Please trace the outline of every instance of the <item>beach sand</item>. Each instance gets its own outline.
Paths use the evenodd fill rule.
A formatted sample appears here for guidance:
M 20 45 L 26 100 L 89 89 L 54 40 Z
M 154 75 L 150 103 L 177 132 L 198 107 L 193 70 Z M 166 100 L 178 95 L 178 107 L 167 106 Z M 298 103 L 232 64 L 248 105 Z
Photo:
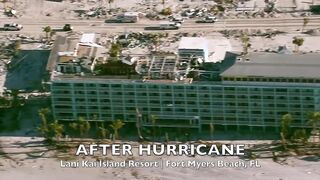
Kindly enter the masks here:
M 48 152 L 41 157 L 37 158 L 28 156 L 26 152 L 47 150 L 41 143 L 42 138 L 16 137 L 0 137 L 2 151 L 9 154 L 5 157 L 0 155 L 0 169 L 1 179 L 19 180 L 24 179 L 40 180 L 73 179 L 81 180 L 94 179 L 98 180 L 102 179 L 127 180 L 133 179 L 160 180 L 190 180 L 197 179 L 202 180 L 221 179 L 244 179 L 248 180 L 252 179 L 271 180 L 269 179 L 284 180 L 302 180 L 300 179 L 316 180 L 320 178 L 320 165 L 319 161 L 315 162 L 303 160 L 298 157 L 290 157 L 282 164 L 274 162 L 270 159 L 258 159 L 257 161 L 261 167 L 254 166 L 245 168 L 241 167 L 237 168 L 233 167 L 205 167 L 198 169 L 190 167 L 189 168 L 181 167 L 145 168 L 86 168 L 82 167 L 76 168 L 64 168 L 60 166 L 60 162 L 61 158 L 54 158 L 54 152 Z M 193 157 L 181 156 L 136 156 L 132 157 L 114 156 L 109 155 L 102 160 L 117 161 L 122 161 L 130 159 L 137 161 L 172 161 L 176 162 L 196 160 L 198 162 L 216 162 L 220 161 L 229 162 L 246 161 L 237 157 L 220 157 L 197 156 Z M 88 160 L 93 161 L 97 160 L 88 157 L 82 158 L 78 157 L 69 161 L 82 160 Z M 76 157 L 71 155 L 70 157 Z

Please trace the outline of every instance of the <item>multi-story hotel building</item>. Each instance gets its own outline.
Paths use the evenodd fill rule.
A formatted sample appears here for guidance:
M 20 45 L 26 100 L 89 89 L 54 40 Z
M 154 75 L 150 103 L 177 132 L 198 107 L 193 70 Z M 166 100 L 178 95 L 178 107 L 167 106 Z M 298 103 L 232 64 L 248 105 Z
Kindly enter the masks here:
M 170 80 L 166 79 L 139 79 L 114 76 L 84 76 L 64 75 L 54 76 L 52 83 L 52 105 L 54 117 L 59 120 L 73 120 L 83 117 L 88 120 L 97 121 L 111 121 L 120 118 L 126 122 L 135 122 L 140 118 L 143 126 L 152 126 L 151 116 L 157 117 L 156 125 L 166 127 L 181 127 L 200 128 L 208 124 L 229 126 L 270 127 L 279 127 L 282 115 L 291 113 L 294 119 L 292 125 L 296 127 L 307 127 L 308 112 L 320 111 L 320 54 L 305 54 L 252 53 L 246 56 L 239 56 L 234 58 L 233 65 L 226 69 L 220 68 L 221 81 L 197 80 L 187 77 Z

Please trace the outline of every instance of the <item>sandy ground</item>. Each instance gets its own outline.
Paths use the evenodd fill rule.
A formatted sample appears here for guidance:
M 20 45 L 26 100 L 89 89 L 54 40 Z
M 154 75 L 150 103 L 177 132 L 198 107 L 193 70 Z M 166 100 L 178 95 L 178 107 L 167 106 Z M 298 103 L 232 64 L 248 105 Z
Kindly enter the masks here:
M 303 45 L 299 48 L 300 52 L 315 52 L 319 53 L 320 51 L 320 46 L 316 44 L 320 41 L 320 36 L 311 36 L 306 34 L 302 34 L 298 32 L 291 32 L 289 33 L 283 34 L 275 36 L 271 38 L 257 37 L 250 37 L 250 42 L 252 45 L 250 49 L 249 48 L 249 52 L 257 51 L 262 52 L 267 50 L 272 51 L 277 51 L 278 47 L 281 46 L 286 46 L 290 51 L 294 51 L 295 47 L 292 41 L 294 37 L 300 37 L 304 39 L 304 41 Z M 234 51 L 242 51 L 242 45 L 239 39 L 237 38 L 230 38 L 231 43 Z
M 52 158 L 52 154 L 41 158 L 32 158 L 26 155 L 25 151 L 36 150 L 44 150 L 47 148 L 39 146 L 31 148 L 23 144 L 40 140 L 21 137 L 2 137 L 0 139 L 0 144 L 4 152 L 9 153 L 17 152 L 17 154 L 10 154 L 9 158 L 0 155 L 0 180 L 4 180 L 9 179 L 14 180 L 27 179 L 40 180 L 45 179 L 49 180 L 64 179 L 75 179 L 79 180 L 96 179 L 145 179 L 150 180 L 154 179 L 165 180 L 189 180 L 198 179 L 202 180 L 221 179 L 255 179 L 298 180 L 302 179 L 313 180 L 320 179 L 320 163 L 302 160 L 299 158 L 289 158 L 286 165 L 282 165 L 274 162 L 270 159 L 259 159 L 262 168 L 203 168 L 198 170 L 187 168 L 166 168 L 162 169 L 156 168 L 148 168 L 126 169 L 119 168 L 115 169 L 109 168 L 105 169 L 101 168 L 61 168 L 59 160 L 55 158 Z M 83 9 L 87 10 L 98 5 L 99 1 L 96 3 L 86 3 L 82 0 L 82 3 L 72 3 L 69 1 L 62 3 L 50 2 L 42 0 L 16 0 L 17 7 L 19 18 L 36 20 L 45 19 L 76 19 L 75 14 L 70 10 L 75 9 Z M 319 44 L 320 36 L 314 36 L 304 35 L 298 32 L 290 32 L 289 34 L 279 35 L 268 39 L 260 37 L 249 37 L 253 47 L 248 51 L 263 51 L 267 49 L 271 51 L 276 50 L 279 46 L 286 45 L 291 50 L 295 49 L 292 43 L 292 38 L 296 36 L 302 36 L 305 40 L 304 44 L 299 49 L 304 52 L 319 52 L 320 48 Z M 210 160 L 215 161 L 221 160 L 232 161 L 236 161 L 240 159 L 232 157 L 194 157 L 164 157 L 134 157 L 138 160 L 152 160 L 157 159 L 177 161 L 188 160 L 206 161 Z M 146 9 L 146 5 L 140 6 L 145 1 L 141 0 L 120 1 L 116 0 L 112 6 L 124 8 L 136 11 Z M 239 39 L 230 39 L 234 51 L 241 51 L 242 49 Z M 4 70 L 0 68 L 0 95 L 5 78 Z M 301 2 L 306 0 L 297 0 L 299 9 L 303 9 L 306 5 Z M 124 157 L 108 157 L 115 161 L 127 159 Z M 103 6 L 110 6 L 103 1 Z M 179 0 L 174 0 L 172 6 Z M 45 16 L 48 12 L 52 16 Z M 190 0 L 185 0 L 185 2 L 191 3 Z M 203 1 L 192 2 L 195 4 Z M 2 15 L 0 18 L 8 18 Z M 171 50 L 171 47 L 166 48 Z M 162 7 L 161 4 L 158 9 Z M 282 3 L 286 0 L 280 2 Z
M 105 0 L 65 0 L 62 2 L 55 2 L 43 0 L 12 0 L 8 2 L 2 7 L 11 7 L 17 10 L 18 18 L 30 19 L 34 20 L 45 19 L 78 19 L 74 10 L 89 10 L 93 8 L 99 7 L 112 8 L 120 8 L 124 9 L 128 11 L 148 12 L 157 11 L 161 11 L 165 7 L 170 7 L 172 10 L 177 12 L 181 10 L 183 6 L 189 6 L 190 8 L 205 7 L 210 7 L 216 3 L 212 0 L 185 0 L 182 2 L 178 0 L 165 0 L 165 4 L 163 5 L 160 0 L 138 0 L 122 1 L 116 0 L 110 4 Z M 278 0 L 276 3 L 276 8 L 284 11 L 291 10 L 294 6 L 298 10 L 303 10 L 308 9 L 310 4 L 312 4 L 312 0 L 298 0 L 294 1 L 290 0 Z M 256 0 L 256 11 L 262 10 L 265 6 L 264 0 Z M 286 14 L 278 14 L 277 17 L 291 17 L 290 13 Z M 239 12 L 235 12 L 235 10 L 228 10 L 229 15 L 236 14 L 240 15 Z M 0 18 L 5 18 L 5 15 L 0 15 Z
M 237 168 L 225 167 L 220 168 L 216 167 L 202 168 L 198 169 L 192 168 L 177 168 L 173 167 L 155 168 L 60 168 L 60 160 L 50 157 L 53 153 L 47 153 L 41 158 L 32 158 L 27 156 L 25 152 L 37 150 L 43 150 L 47 149 L 39 144 L 39 138 L 13 137 L 0 137 L 2 151 L 10 153 L 9 157 L 0 157 L 0 167 L 1 179 L 13 179 L 11 180 L 27 179 L 40 180 L 45 179 L 49 180 L 64 179 L 75 179 L 79 180 L 96 179 L 109 179 L 122 180 L 126 179 L 167 180 L 190 180 L 197 179 L 201 180 L 222 179 L 256 179 L 267 180 L 272 179 L 281 180 L 298 180 L 302 179 L 315 180 L 320 178 L 320 163 L 307 161 L 292 157 L 288 159 L 284 164 L 275 163 L 270 159 L 258 159 L 257 161 L 261 167 L 251 167 L 245 168 L 241 167 Z M 148 157 L 146 156 L 138 157 L 130 158 L 136 161 L 153 161 L 158 160 L 169 161 L 182 161 L 195 160 L 199 162 L 204 162 L 209 161 L 216 162 L 218 161 L 231 162 L 244 161 L 236 157 L 208 157 L 204 156 L 188 157 L 162 156 L 158 157 L 152 156 Z M 118 161 L 127 160 L 129 157 L 115 156 L 108 156 L 106 159 L 110 161 Z M 88 160 L 89 158 L 84 159 Z
M 292 41 L 294 37 L 303 37 L 304 41 L 303 45 L 298 49 L 301 53 L 305 52 L 306 53 L 313 52 L 320 53 L 320 46 L 317 44 L 320 40 L 320 35 L 316 36 L 313 36 L 306 34 L 301 33 L 301 30 L 296 29 L 299 31 L 292 31 L 277 35 L 270 38 L 261 37 L 257 36 L 250 36 L 251 49 L 250 47 L 248 52 L 262 52 L 266 51 L 273 52 L 277 52 L 279 46 L 285 46 L 292 52 L 296 49 Z M 169 32 L 169 38 L 165 39 L 162 39 L 158 50 L 165 51 L 169 51 L 176 52 L 178 48 L 179 38 L 177 40 L 177 32 Z M 199 36 L 208 37 L 215 39 L 222 38 L 222 34 L 216 32 L 204 31 L 188 31 L 189 36 L 195 33 Z M 232 47 L 232 51 L 236 51 L 241 52 L 243 48 L 239 38 L 230 37 L 232 38 L 228 38 Z M 143 54 L 148 53 L 147 47 L 135 47 L 124 51 L 124 54 L 132 53 L 135 54 Z M 5 68 L 3 62 L 1 67 L 0 65 L 0 95 L 3 90 L 3 86 L 6 79 L 6 74 Z M 107 34 L 101 39 L 101 43 L 104 44 L 112 38 L 116 34 Z M 24 44 L 25 49 L 32 49 L 35 45 Z M 39 46 L 38 44 L 35 46 Z

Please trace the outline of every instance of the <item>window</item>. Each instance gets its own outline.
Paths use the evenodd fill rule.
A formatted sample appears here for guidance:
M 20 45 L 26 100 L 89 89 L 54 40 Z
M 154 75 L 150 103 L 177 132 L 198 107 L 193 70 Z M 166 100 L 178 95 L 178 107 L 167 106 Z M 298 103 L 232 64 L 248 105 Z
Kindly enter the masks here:
M 189 90 L 193 90 L 196 89 L 192 86 L 187 86 L 186 89 Z
M 172 112 L 172 109 L 170 108 L 165 108 L 164 111 L 167 112 Z
M 274 96 L 265 96 L 264 99 L 269 100 L 273 100 L 274 98 Z
M 200 90 L 208 90 L 208 87 L 200 87 Z
M 87 100 L 90 102 L 97 102 L 97 99 L 91 99 Z
M 112 109 L 108 106 L 102 106 L 101 109 L 104 110 L 109 110 Z
M 127 103 L 134 103 L 136 101 L 132 100 L 127 100 Z
M 257 99 L 255 100 L 261 99 L 261 96 L 253 95 L 255 96 L 251 96 L 250 99 Z
M 76 98 L 75 101 L 78 102 L 85 102 L 85 99 L 83 98 Z
M 84 84 L 82 83 L 77 83 L 73 85 L 76 87 L 84 87 Z
M 151 108 L 151 111 L 159 112 L 160 110 L 160 108 Z
M 119 84 L 112 84 L 111 87 L 114 88 L 120 88 L 122 86 Z
M 177 97 L 184 97 L 184 94 L 180 93 L 174 95 Z
M 127 89 L 132 89 L 133 87 L 133 85 L 125 85 L 123 86 Z
M 160 101 L 158 100 L 150 100 L 150 103 L 155 104 L 160 104 Z
M 100 102 L 107 103 L 111 102 L 110 101 L 109 99 L 101 99 Z
M 174 88 L 175 92 L 179 92 L 183 91 L 183 87 L 181 86 L 173 86 L 173 90 Z
M 257 115 L 261 114 L 261 111 L 253 111 L 250 113 Z
M 175 112 L 185 112 L 185 109 L 181 108 L 179 108 L 175 110 L 177 111 Z
M 238 95 L 237 98 L 240 99 L 246 99 L 248 97 L 245 95 Z
M 89 106 L 88 109 L 93 110 L 97 110 L 98 108 L 98 106 Z
M 61 87 L 65 87 L 70 85 L 66 83 L 65 83 L 54 83 L 54 86 Z
M 67 109 L 71 109 L 71 106 L 63 105 L 55 105 L 55 108 L 60 109 L 58 108 Z
M 135 110 L 135 108 L 133 107 L 126 107 L 126 110 L 129 111 Z
M 170 86 L 161 86 L 161 89 L 171 89 Z
M 96 87 L 96 84 L 95 84 L 89 83 L 91 84 L 86 84 L 87 87 Z
M 56 98 L 55 101 L 71 101 L 71 98 Z
M 234 91 L 236 89 L 233 87 L 225 87 L 224 90 L 229 91 Z
M 207 98 L 211 97 L 207 94 L 202 94 L 201 97 Z
M 206 106 L 211 104 L 209 103 L 211 102 L 201 102 L 201 105 L 206 105 Z
M 195 101 L 187 101 L 187 104 L 191 105 L 195 105 L 196 104 Z
M 184 102 L 182 101 L 175 101 L 174 104 L 184 104 Z
M 125 95 L 132 96 L 134 96 L 134 92 L 126 92 Z
M 277 87 L 276 92 L 286 93 L 287 91 L 287 89 L 282 89 L 278 88 Z
M 201 112 L 204 113 L 208 113 L 211 112 L 207 109 L 202 109 Z
M 107 95 L 110 94 L 106 91 L 102 91 L 102 93 L 100 90 L 100 94 L 103 95 Z
M 88 94 L 91 95 L 96 95 L 98 93 L 95 91 L 88 91 Z
M 234 98 L 236 97 L 233 95 L 227 95 L 224 97 L 229 98 L 235 99 Z

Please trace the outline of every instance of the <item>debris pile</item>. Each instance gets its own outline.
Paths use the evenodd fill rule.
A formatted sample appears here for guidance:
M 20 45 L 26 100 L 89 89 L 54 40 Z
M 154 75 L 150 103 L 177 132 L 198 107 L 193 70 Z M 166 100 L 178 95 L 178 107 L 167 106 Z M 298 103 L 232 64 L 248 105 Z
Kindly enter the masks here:
M 250 36 L 260 36 L 268 38 L 270 38 L 274 36 L 279 34 L 283 34 L 286 33 L 286 32 L 275 29 L 268 29 L 264 30 L 256 29 L 238 30 L 234 29 L 236 30 L 226 30 L 218 31 L 226 37 L 235 37 L 235 38 L 239 37 L 244 33 Z

